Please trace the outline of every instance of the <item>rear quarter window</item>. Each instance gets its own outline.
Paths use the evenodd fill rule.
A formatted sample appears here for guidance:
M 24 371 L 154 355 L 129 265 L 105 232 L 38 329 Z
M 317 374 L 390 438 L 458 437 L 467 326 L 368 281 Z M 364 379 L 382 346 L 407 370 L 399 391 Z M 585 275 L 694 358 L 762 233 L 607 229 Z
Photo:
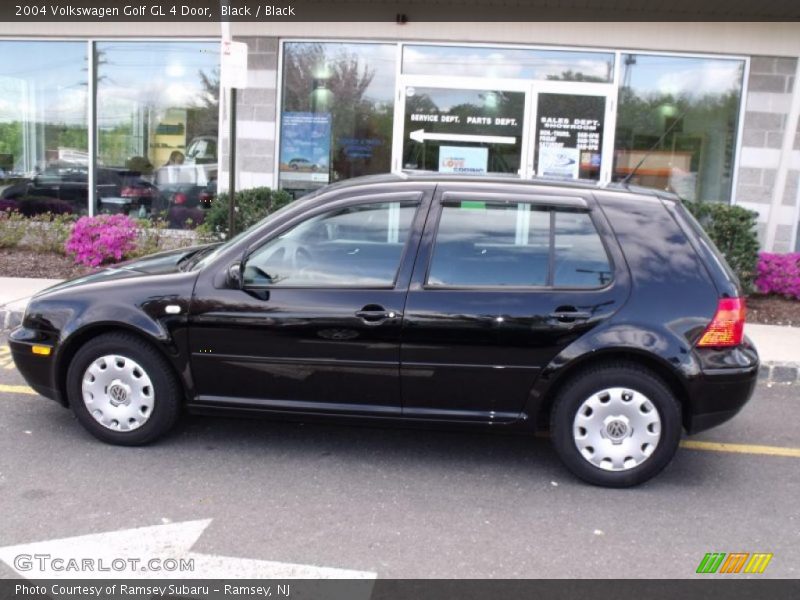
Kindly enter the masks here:
M 730 295 L 740 295 L 740 282 L 738 277 L 730 266 L 722 253 L 708 235 L 700 223 L 686 207 L 679 203 L 674 203 L 674 212 L 680 225 L 687 233 L 689 238 L 702 258 L 716 284 Z
M 588 213 L 555 211 L 554 268 L 553 286 L 557 287 L 578 288 L 588 288 L 603 287 L 612 281 L 612 269 L 602 241 Z

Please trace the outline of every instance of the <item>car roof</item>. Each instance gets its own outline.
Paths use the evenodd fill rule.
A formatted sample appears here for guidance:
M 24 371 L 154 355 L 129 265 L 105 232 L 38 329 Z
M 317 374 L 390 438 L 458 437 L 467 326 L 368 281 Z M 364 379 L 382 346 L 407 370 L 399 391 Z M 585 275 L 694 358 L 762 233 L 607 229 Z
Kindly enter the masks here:
M 363 176 L 337 182 L 324 187 L 319 191 L 326 191 L 340 190 L 352 187 L 385 183 L 413 182 L 438 183 L 464 183 L 513 185 L 522 187 L 534 185 L 539 186 L 546 186 L 563 189 L 590 190 L 607 190 L 638 195 L 656 196 L 662 199 L 680 202 L 680 198 L 671 192 L 620 182 L 615 182 L 604 184 L 588 180 L 566 180 L 543 178 L 522 179 L 516 176 L 493 176 L 446 174 L 418 171 L 404 171 L 398 172 Z

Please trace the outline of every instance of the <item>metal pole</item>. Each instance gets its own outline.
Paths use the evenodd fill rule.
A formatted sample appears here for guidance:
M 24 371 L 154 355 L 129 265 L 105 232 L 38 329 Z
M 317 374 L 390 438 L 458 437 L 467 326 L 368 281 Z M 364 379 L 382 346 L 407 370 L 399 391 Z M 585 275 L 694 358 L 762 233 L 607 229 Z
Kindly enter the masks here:
M 228 184 L 229 204 L 228 220 L 229 226 L 228 240 L 236 234 L 235 227 L 235 200 L 236 136 L 236 109 L 237 97 L 236 88 L 231 87 L 229 97 L 229 133 L 228 137 L 229 143 L 229 157 L 228 168 L 229 180 Z
M 228 240 L 235 235 L 235 176 L 236 154 L 236 89 L 232 86 L 229 90 L 229 105 L 228 109 L 229 119 L 228 142 L 229 154 L 228 159 L 228 172 L 229 176 L 228 187 L 229 206 L 228 207 Z M 220 21 L 222 42 L 230 42 L 232 38 L 230 21 Z M 220 0 L 220 6 L 229 5 L 229 2 L 225 0 Z M 222 97 L 222 88 L 220 91 L 220 97 Z

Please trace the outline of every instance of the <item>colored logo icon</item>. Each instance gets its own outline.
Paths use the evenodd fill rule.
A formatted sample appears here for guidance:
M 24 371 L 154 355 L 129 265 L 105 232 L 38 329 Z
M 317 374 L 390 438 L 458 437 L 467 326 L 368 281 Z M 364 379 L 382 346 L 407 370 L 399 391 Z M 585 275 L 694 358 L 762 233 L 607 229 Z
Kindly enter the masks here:
M 697 568 L 696 573 L 703 574 L 736 574 L 740 573 L 755 574 L 763 573 L 774 555 L 770 553 L 706 553 Z

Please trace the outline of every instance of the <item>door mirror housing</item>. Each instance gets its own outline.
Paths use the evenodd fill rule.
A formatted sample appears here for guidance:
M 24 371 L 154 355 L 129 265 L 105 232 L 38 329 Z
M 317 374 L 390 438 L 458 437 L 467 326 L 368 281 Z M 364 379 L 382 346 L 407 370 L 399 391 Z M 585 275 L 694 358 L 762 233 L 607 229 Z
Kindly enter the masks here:
M 226 274 L 226 283 L 229 288 L 238 289 L 243 289 L 244 285 L 243 270 L 243 262 L 234 262 L 227 267 Z

